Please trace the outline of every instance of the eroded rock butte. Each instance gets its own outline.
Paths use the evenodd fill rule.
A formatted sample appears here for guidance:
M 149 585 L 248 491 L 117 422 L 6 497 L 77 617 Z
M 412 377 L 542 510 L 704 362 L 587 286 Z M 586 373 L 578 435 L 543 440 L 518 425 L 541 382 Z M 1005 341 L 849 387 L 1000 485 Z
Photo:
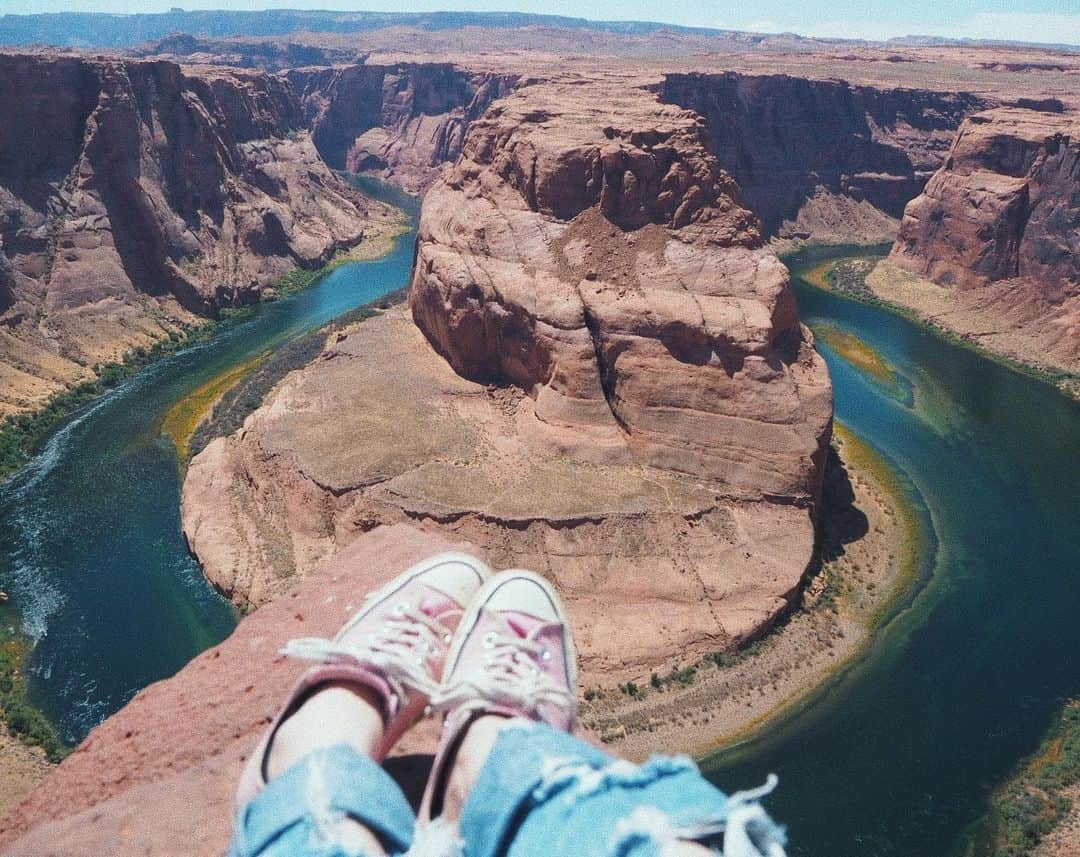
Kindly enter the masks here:
M 831 390 L 826 369 L 799 320 L 785 269 L 762 244 L 757 220 L 740 202 L 738 189 L 710 152 L 699 115 L 667 104 L 634 82 L 600 77 L 535 83 L 506 97 L 470 126 L 460 159 L 425 196 L 408 318 L 400 308 L 339 335 L 315 364 L 290 376 L 236 436 L 215 441 L 191 463 L 183 497 L 185 531 L 209 578 L 239 603 L 252 606 L 271 600 L 358 534 L 383 524 L 410 521 L 430 530 L 468 537 L 502 565 L 527 564 L 553 577 L 566 595 L 581 641 L 586 686 L 639 678 L 665 663 L 732 646 L 760 632 L 789 606 L 812 556 L 814 510 L 831 423 Z

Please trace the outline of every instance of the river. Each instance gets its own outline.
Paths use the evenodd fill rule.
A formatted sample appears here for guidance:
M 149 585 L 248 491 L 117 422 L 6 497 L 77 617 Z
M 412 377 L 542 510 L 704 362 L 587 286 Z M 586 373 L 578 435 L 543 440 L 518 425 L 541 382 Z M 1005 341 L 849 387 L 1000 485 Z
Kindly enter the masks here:
M 836 328 L 858 337 L 893 367 L 905 396 L 858 370 L 818 338 L 834 382 L 837 418 L 874 447 L 911 482 L 911 501 L 933 528 L 937 548 L 925 559 L 924 580 L 879 631 L 866 654 L 804 704 L 753 739 L 706 760 L 705 769 L 715 781 L 730 788 L 758 782 L 768 770 L 780 774 L 780 787 L 769 800 L 770 810 L 789 827 L 792 854 L 825 857 L 933 857 L 966 853 L 974 824 L 986 812 L 989 791 L 1007 777 L 1019 759 L 1033 751 L 1065 699 L 1080 689 L 1080 405 L 1045 385 L 955 345 L 893 313 L 817 289 L 795 277 L 801 314 L 811 328 Z
M 183 349 L 153 364 L 76 414 L 47 439 L 31 463 L 0 487 L 0 587 L 12 596 L 0 614 L 2 624 L 19 623 L 35 643 L 29 662 L 30 700 L 55 722 L 65 740 L 75 742 L 149 683 L 174 673 L 198 653 L 224 639 L 236 624 L 232 606 L 212 590 L 188 550 L 181 531 L 179 504 L 181 479 L 173 443 L 161 433 L 162 420 L 170 407 L 209 380 L 408 283 L 411 271 L 414 231 L 399 237 L 391 254 L 371 262 L 351 262 L 337 268 L 300 293 L 254 307 L 242 322 L 226 325 L 208 342 Z M 416 213 L 416 205 L 398 192 L 366 182 L 363 189 Z
M 983 814 L 988 793 L 1036 745 L 1064 698 L 1080 690 L 1080 502 L 1080 406 L 1046 386 L 954 345 L 892 313 L 797 283 L 799 305 L 807 323 L 857 336 L 892 367 L 899 384 L 884 385 L 819 342 L 835 383 L 837 417 L 878 450 L 909 482 L 912 503 L 936 536 L 936 549 L 926 557 L 923 580 L 876 635 L 868 651 L 802 706 L 753 739 L 705 761 L 707 773 L 728 788 L 757 783 L 769 769 L 781 774 L 781 786 L 768 805 L 790 827 L 793 854 L 827 857 L 954 854 L 962 850 L 969 827 Z M 30 662 L 32 701 L 53 718 L 67 740 L 78 740 L 148 683 L 174 673 L 197 653 L 227 636 L 237 620 L 230 606 L 208 586 L 183 542 L 179 517 L 180 478 L 174 447 L 159 431 L 167 410 L 208 380 L 407 282 L 412 259 L 412 232 L 381 260 L 343 265 L 304 291 L 254 309 L 250 318 L 154 364 L 77 414 L 49 437 L 32 463 L 0 488 L 0 586 L 13 595 L 0 620 L 20 623 L 36 642 Z

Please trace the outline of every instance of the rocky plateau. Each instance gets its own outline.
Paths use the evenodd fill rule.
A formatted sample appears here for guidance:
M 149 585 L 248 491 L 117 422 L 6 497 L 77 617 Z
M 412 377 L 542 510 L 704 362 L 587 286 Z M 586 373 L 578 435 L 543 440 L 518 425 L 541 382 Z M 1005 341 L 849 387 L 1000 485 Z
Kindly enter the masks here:
M 532 566 L 554 580 L 568 602 L 583 657 L 582 689 L 611 686 L 756 639 L 796 605 L 814 556 L 815 527 L 833 410 L 828 372 L 800 318 L 778 247 L 806 241 L 897 241 L 891 263 L 962 299 L 1003 289 L 1021 298 L 985 301 L 987 324 L 1034 306 L 1017 335 L 1076 356 L 1077 105 L 1054 95 L 1080 68 L 1020 55 L 1012 66 L 985 65 L 992 52 L 949 55 L 913 46 L 901 54 L 813 45 L 794 54 L 667 58 L 662 50 L 627 58 L 497 48 L 464 55 L 436 32 L 301 37 L 269 47 L 172 37 L 134 57 L 0 53 L 0 156 L 0 354 L 7 410 L 29 407 L 103 359 L 224 306 L 249 301 L 293 265 L 316 266 L 390 212 L 353 191 L 332 170 L 366 170 L 424 196 L 409 302 L 335 334 L 315 362 L 287 376 L 235 434 L 215 440 L 191 462 L 182 494 L 184 530 L 210 581 L 249 613 L 230 638 L 105 721 L 0 827 L 4 854 L 219 854 L 228 835 L 230 790 L 243 759 L 296 671 L 274 654 L 284 638 L 331 632 L 366 592 L 427 551 L 464 544 L 497 565 Z

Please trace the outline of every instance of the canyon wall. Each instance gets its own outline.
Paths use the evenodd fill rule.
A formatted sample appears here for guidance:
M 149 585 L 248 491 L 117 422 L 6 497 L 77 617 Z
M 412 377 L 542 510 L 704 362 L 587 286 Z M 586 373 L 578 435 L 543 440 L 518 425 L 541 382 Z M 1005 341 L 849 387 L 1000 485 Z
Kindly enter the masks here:
M 449 63 L 405 64 L 391 65 L 356 65 L 292 69 L 285 73 L 301 100 L 318 150 L 331 167 L 358 172 L 375 172 L 413 193 L 422 192 L 434 179 L 441 166 L 458 158 L 468 123 L 483 114 L 492 101 L 509 92 L 518 80 L 518 75 L 464 71 Z
M 948 326 L 1026 362 L 1080 372 L 1080 120 L 1075 113 L 1051 113 L 1013 108 L 1000 108 L 972 115 L 959 130 L 946 161 L 919 196 L 907 206 L 889 263 L 926 278 L 948 290 L 947 298 L 913 284 L 892 297 L 939 316 Z M 947 302 L 950 307 L 939 311 L 936 305 Z
M 224 306 L 253 301 L 264 287 L 297 265 L 315 266 L 359 240 L 371 215 L 386 213 L 349 188 L 325 166 L 305 130 L 303 113 L 286 80 L 258 72 L 212 69 L 189 72 L 172 63 L 0 53 L 0 280 L 0 361 L 5 384 L 0 396 L 4 410 L 18 410 L 39 401 L 49 392 L 88 373 L 94 363 L 119 358 L 125 350 Z
M 748 206 L 761 218 L 765 236 L 830 242 L 891 241 L 905 204 L 920 192 L 930 176 L 941 166 L 955 132 L 965 116 L 988 105 L 986 98 L 966 93 L 852 85 L 842 80 L 813 80 L 782 75 L 727 74 L 668 74 L 658 89 L 662 100 L 698 111 L 706 119 L 718 161 L 738 182 Z
M 1051 301 L 1059 301 L 1080 283 L 1080 120 L 1075 116 L 1011 108 L 1001 108 L 970 116 L 956 136 L 945 164 L 929 183 L 923 194 L 907 206 L 891 261 L 943 284 L 967 288 L 1021 276 L 1036 282 Z

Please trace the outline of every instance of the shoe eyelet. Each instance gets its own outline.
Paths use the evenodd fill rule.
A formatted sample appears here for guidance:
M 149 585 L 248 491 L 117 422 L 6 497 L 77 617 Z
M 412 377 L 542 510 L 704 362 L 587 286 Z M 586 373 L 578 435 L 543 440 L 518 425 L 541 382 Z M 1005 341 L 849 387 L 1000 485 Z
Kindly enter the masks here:
M 547 649 L 543 649 L 541 655 L 541 659 L 546 662 L 551 660 L 552 656 L 551 652 Z
M 399 602 L 393 609 L 394 614 L 399 615 L 404 615 L 409 606 L 407 602 Z
M 452 635 L 449 633 L 447 633 L 443 635 L 443 642 L 447 644 L 449 644 L 450 643 L 452 639 Z
M 494 647 L 494 645 L 497 635 L 494 631 L 490 631 L 486 633 L 482 639 L 482 646 L 489 649 Z

